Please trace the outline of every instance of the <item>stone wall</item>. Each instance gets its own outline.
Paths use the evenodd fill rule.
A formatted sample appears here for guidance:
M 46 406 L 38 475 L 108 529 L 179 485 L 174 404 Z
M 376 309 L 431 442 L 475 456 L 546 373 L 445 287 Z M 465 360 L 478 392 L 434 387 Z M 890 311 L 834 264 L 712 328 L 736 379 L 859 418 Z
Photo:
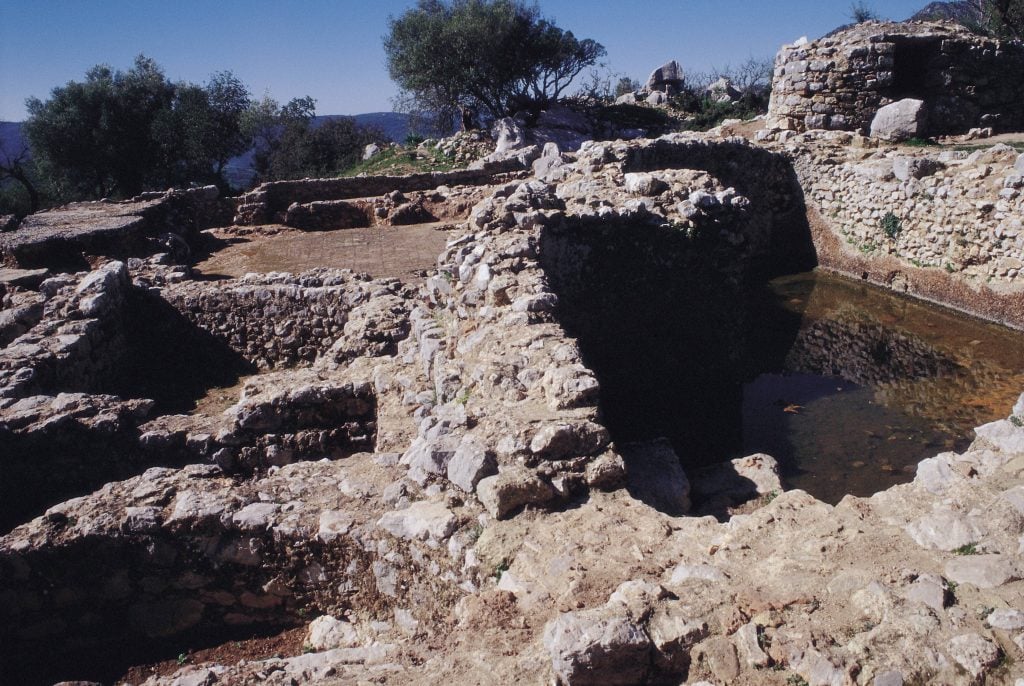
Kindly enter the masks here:
M 990 126 L 997 130 L 1019 130 L 1024 124 L 1024 44 L 982 38 L 957 25 L 941 23 L 892 23 L 866 22 L 813 41 L 784 46 L 777 55 L 767 125 L 769 129 L 795 130 L 820 129 L 851 130 L 866 129 L 880 107 L 904 98 L 924 99 L 929 113 L 929 135 L 963 133 L 973 127 Z
M 345 483 L 345 474 L 327 462 L 295 465 L 241 484 L 205 464 L 178 470 L 154 468 L 139 477 L 111 485 L 85 510 L 59 506 L 3 541 L 19 538 L 25 545 L 0 551 L 0 638 L 5 646 L 0 662 L 4 675 L 19 683 L 32 683 L 56 663 L 82 673 L 143 660 L 156 645 L 173 654 L 188 651 L 197 639 L 216 637 L 226 640 L 241 633 L 294 626 L 327 611 L 363 621 L 388 617 L 391 606 L 407 606 L 409 621 L 427 621 L 447 610 L 440 598 L 455 596 L 455 578 L 431 573 L 430 548 L 403 528 L 375 524 L 388 507 L 377 501 L 369 508 Z M 438 504 L 445 539 L 456 529 L 456 516 Z M 65 542 L 55 549 L 35 545 L 53 533 Z M 58 658 L 51 653 L 56 643 L 62 647 Z
M 283 273 L 253 274 L 215 288 L 201 282 L 185 282 L 166 289 L 162 297 L 195 326 L 211 334 L 257 368 L 266 369 L 312 363 L 318 357 L 327 353 L 343 335 L 350 320 L 358 327 L 359 314 L 377 306 L 396 307 L 389 320 L 396 327 L 392 339 L 383 341 L 382 353 L 402 336 L 399 323 L 404 309 L 397 302 L 406 289 L 398 280 L 372 280 L 367 276 L 344 270 L 323 269 L 296 275 Z
M 60 391 L 83 392 L 99 392 L 113 375 L 126 350 L 124 331 L 123 308 L 131 289 L 127 268 L 120 262 L 111 262 L 99 269 L 82 276 L 57 276 L 44 281 L 37 291 L 18 292 L 5 298 L 5 312 L 17 311 L 21 332 L 12 338 L 0 352 L 0 398 L 15 399 L 30 395 Z
M 850 134 L 809 132 L 791 140 L 783 147 L 793 160 L 815 228 L 814 239 L 821 266 L 1020 328 L 1024 327 L 1024 225 L 1024 155 L 1002 144 L 972 152 L 887 146 L 878 147 Z
M 497 175 L 522 170 L 522 165 L 516 160 L 484 164 L 482 169 L 424 173 L 401 176 L 366 176 L 326 179 L 310 179 L 266 182 L 238 198 L 235 224 L 249 225 L 273 222 L 294 203 L 304 204 L 319 201 L 341 200 L 382 196 L 397 191 L 404 193 L 434 189 L 443 186 L 482 185 L 494 183 Z
M 102 201 L 74 203 L 30 215 L 23 220 L 15 230 L 0 232 L 0 263 L 8 266 L 31 267 L 47 267 L 64 271 L 81 271 L 89 268 L 90 260 L 99 257 L 122 259 L 150 255 L 157 252 L 179 252 L 183 258 L 195 244 L 199 231 L 212 226 L 230 224 L 227 208 L 234 206 L 231 201 L 218 198 L 217 187 L 147 193 L 123 202 Z

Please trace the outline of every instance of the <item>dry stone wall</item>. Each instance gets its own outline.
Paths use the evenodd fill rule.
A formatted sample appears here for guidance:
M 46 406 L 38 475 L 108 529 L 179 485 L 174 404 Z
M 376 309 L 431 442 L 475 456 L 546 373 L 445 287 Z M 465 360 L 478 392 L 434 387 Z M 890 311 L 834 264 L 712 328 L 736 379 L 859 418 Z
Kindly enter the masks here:
M 406 306 L 402 303 L 409 290 L 397 280 L 372 280 L 367 276 L 344 270 L 323 269 L 296 275 L 284 273 L 252 274 L 214 289 L 202 282 L 185 282 L 166 289 L 162 297 L 197 327 L 210 333 L 258 368 L 266 369 L 312 363 L 316 358 L 327 353 L 345 334 L 348 323 L 348 342 L 355 347 L 360 334 L 366 333 L 362 318 L 374 310 L 385 322 L 389 332 L 377 331 L 376 350 L 377 355 L 393 351 L 395 343 L 405 335 L 404 320 Z
M 1024 327 L 1024 303 L 1021 299 L 1024 259 L 1024 183 L 1022 154 L 1005 144 L 969 151 L 883 146 L 879 147 L 851 134 L 810 132 L 789 140 L 784 148 L 798 174 L 808 207 L 817 218 L 815 239 L 819 260 L 823 266 L 1017 327 Z
M 1019 130 L 1024 123 L 1024 111 L 1021 106 L 1024 89 L 1024 43 L 994 41 L 976 35 L 957 25 L 941 23 L 891 23 L 866 22 L 813 41 L 784 46 L 777 55 L 767 125 L 771 129 L 804 131 L 810 129 L 865 130 L 880 107 L 905 98 L 924 99 L 929 115 L 928 134 L 963 133 L 974 127 L 992 127 L 997 130 Z
M 235 218 L 235 224 L 248 225 L 274 222 L 294 203 L 303 204 L 315 202 L 382 196 L 397 191 L 404 193 L 429 190 L 444 186 L 485 185 L 495 182 L 495 175 L 522 170 L 522 165 L 516 160 L 484 164 L 481 169 L 413 174 L 405 176 L 367 176 L 327 179 L 308 179 L 289 181 L 277 181 L 264 183 L 239 198 Z

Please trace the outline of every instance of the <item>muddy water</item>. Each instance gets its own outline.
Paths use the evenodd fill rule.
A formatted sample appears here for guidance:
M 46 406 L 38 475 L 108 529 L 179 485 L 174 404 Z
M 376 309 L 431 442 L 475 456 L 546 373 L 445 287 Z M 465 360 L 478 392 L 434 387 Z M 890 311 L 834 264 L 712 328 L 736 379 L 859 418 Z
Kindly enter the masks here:
M 761 352 L 758 374 L 742 385 L 742 445 L 735 453 L 767 452 L 779 459 L 787 486 L 803 489 L 829 502 L 837 502 L 844 494 L 867 495 L 912 478 L 917 461 L 945 450 L 963 450 L 973 438 L 973 426 L 1005 417 L 1024 387 L 1024 335 L 852 281 L 811 272 L 776 279 L 752 312 L 751 350 Z M 795 333 L 791 322 L 799 320 Z

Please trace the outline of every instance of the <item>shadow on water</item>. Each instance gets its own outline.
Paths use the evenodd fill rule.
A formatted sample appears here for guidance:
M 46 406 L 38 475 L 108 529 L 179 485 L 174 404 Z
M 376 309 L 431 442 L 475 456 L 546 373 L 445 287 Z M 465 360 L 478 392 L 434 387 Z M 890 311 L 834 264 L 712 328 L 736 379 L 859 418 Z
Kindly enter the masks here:
M 787 488 L 801 488 L 833 504 L 846 494 L 867 495 L 912 478 L 917 461 L 945 450 L 962 450 L 969 444 L 973 426 L 1005 416 L 1024 385 L 1024 336 L 844 279 L 805 273 L 747 286 L 727 277 L 721 258 L 675 229 L 637 225 L 579 222 L 544 232 L 541 245 L 542 265 L 560 300 L 559 319 L 570 335 L 576 336 L 585 360 L 601 380 L 601 415 L 617 444 L 667 437 L 687 471 L 756 452 L 766 452 L 779 460 Z

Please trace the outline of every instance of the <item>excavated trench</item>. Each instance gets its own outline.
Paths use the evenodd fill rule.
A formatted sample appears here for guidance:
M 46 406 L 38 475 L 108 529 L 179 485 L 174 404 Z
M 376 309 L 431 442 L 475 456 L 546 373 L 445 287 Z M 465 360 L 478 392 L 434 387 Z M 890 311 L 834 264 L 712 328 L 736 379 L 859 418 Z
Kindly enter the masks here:
M 586 362 L 596 373 L 601 384 L 600 410 L 614 440 L 619 444 L 668 437 L 686 470 L 693 473 L 728 459 L 764 451 L 779 460 L 784 484 L 836 504 L 845 494 L 867 495 L 913 478 L 917 461 L 945 450 L 962 450 L 972 441 L 972 427 L 1002 417 L 1024 386 L 1024 337 L 1015 332 L 889 293 L 865 284 L 811 272 L 771 279 L 773 264 L 741 272 L 711 243 L 693 239 L 680 230 L 633 224 L 581 224 L 545 232 L 542 241 L 543 268 L 559 297 L 559 318 L 571 336 L 577 337 Z
M 376 400 L 370 387 L 347 384 L 317 384 L 316 378 L 293 381 L 308 388 L 304 397 L 275 394 L 273 388 L 287 388 L 288 381 L 274 385 L 232 421 L 220 414 L 239 399 L 243 384 L 259 383 L 259 372 L 306 368 L 330 343 L 323 329 L 298 320 L 335 313 L 329 331 L 336 338 L 344 324 L 346 286 L 304 288 L 293 283 L 249 286 L 208 289 L 209 297 L 193 297 L 172 291 L 160 295 L 142 288 L 127 286 L 118 306 L 95 328 L 104 330 L 93 345 L 80 344 L 85 355 L 35 370 L 39 385 L 35 392 L 58 397 L 53 408 L 5 422 L 0 431 L 4 451 L 0 484 L 0 533 L 43 513 L 49 506 L 92 492 L 107 483 L 137 475 L 149 468 L 214 462 L 231 472 L 245 473 L 284 461 L 340 457 L 373 448 L 376 438 Z M 279 335 L 281 324 L 266 316 L 274 312 L 299 323 L 286 335 Z

